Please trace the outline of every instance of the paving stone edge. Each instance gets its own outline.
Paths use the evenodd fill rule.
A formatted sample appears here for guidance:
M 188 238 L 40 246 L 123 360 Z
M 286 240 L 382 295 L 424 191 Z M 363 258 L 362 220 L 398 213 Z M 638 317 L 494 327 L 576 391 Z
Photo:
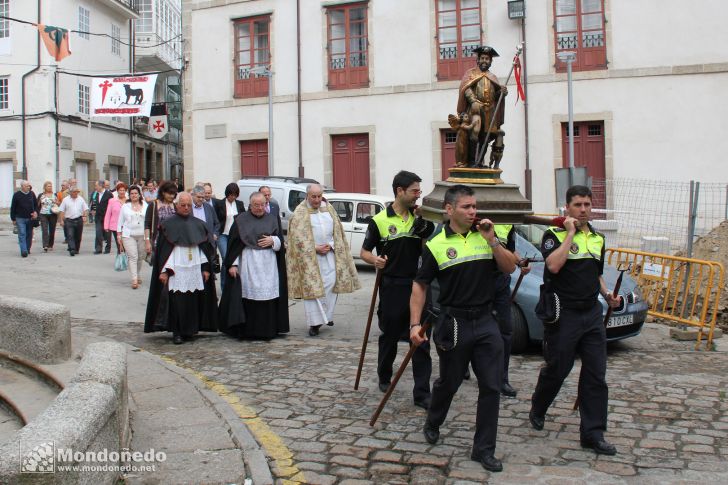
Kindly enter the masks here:
M 250 475 L 249 477 L 255 485 L 273 485 L 274 481 L 266 456 L 260 445 L 240 418 L 225 400 L 209 388 L 198 378 L 182 367 L 167 362 L 158 355 L 136 347 L 126 344 L 129 348 L 133 349 L 156 361 L 162 366 L 181 377 L 194 386 L 204 399 L 208 401 L 220 418 L 224 421 L 235 444 L 240 447 L 243 452 L 244 463 Z

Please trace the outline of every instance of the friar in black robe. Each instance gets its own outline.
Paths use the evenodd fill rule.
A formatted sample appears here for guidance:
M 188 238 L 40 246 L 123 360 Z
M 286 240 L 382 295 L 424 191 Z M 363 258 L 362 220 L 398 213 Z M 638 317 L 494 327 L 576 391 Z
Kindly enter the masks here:
M 219 308 L 219 329 L 227 334 L 240 338 L 272 339 L 281 333 L 287 333 L 289 329 L 288 299 L 284 242 L 277 219 L 274 215 L 265 212 L 265 199 L 261 193 L 253 193 L 250 199 L 249 209 L 236 217 L 229 233 L 228 251 L 223 266 L 229 270 L 220 276 L 226 278 Z M 238 259 L 244 251 L 274 251 L 275 259 L 265 257 L 276 264 L 265 270 L 276 271 L 278 276 L 278 298 L 262 299 L 243 298 L 243 281 L 247 279 L 249 284 L 255 285 L 256 276 L 241 278 L 241 272 L 246 271 L 248 276 L 254 269 L 248 267 L 238 268 Z M 266 240 L 271 244 L 281 245 L 275 252 L 272 246 L 262 247 Z M 249 260 L 256 259 L 259 264 L 263 258 L 250 253 Z M 269 235 L 276 238 L 278 242 L 269 239 Z M 235 275 L 231 276 L 230 271 L 233 267 Z
M 192 215 L 192 200 L 188 193 L 181 193 L 176 206 L 176 214 L 163 222 L 160 227 L 156 245 L 144 329 L 145 333 L 160 331 L 172 332 L 174 344 L 190 338 L 199 331 L 217 332 L 217 299 L 211 267 L 215 251 L 209 241 L 208 231 L 204 223 Z M 170 278 L 174 276 L 174 270 L 166 267 L 178 248 L 188 248 L 189 260 L 204 255 L 207 261 L 200 259 L 199 269 L 204 288 L 193 291 L 170 291 Z M 200 254 L 190 249 L 199 248 Z

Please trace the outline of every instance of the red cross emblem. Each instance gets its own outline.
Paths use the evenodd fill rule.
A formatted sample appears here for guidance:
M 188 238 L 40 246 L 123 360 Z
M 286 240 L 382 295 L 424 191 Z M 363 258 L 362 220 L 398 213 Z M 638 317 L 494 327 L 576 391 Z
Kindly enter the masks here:
M 163 131 L 165 127 L 164 123 L 160 120 L 158 120 L 153 124 L 152 129 L 159 133 Z
M 99 87 L 102 88 L 102 104 L 104 103 L 106 94 L 107 94 L 108 89 L 114 85 L 107 80 L 105 80 L 104 83 L 100 84 Z

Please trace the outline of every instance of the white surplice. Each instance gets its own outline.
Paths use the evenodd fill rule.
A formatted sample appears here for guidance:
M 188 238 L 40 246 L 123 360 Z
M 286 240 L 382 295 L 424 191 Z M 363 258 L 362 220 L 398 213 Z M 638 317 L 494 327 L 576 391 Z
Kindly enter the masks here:
M 275 252 L 279 251 L 281 247 L 281 240 L 276 236 L 272 236 L 274 243 L 272 248 L 262 249 L 244 248 L 237 261 L 242 287 L 242 298 L 259 301 L 271 300 L 279 297 L 279 273 L 277 269 L 277 261 Z
M 333 235 L 334 222 L 329 212 L 318 212 L 310 214 L 315 245 L 329 244 L 333 250 L 324 255 L 317 254 L 317 260 L 324 287 L 324 297 L 310 300 L 304 300 L 304 308 L 308 326 L 317 326 L 326 324 L 333 320 L 333 315 L 338 295 L 332 291 L 336 281 L 336 274 Z M 326 202 L 321 202 L 323 207 Z
M 175 273 L 169 276 L 168 285 L 169 291 L 188 292 L 200 291 L 204 290 L 204 281 L 202 276 L 201 265 L 208 262 L 207 258 L 198 246 L 186 247 L 179 245 L 175 246 L 163 269 L 170 269 Z

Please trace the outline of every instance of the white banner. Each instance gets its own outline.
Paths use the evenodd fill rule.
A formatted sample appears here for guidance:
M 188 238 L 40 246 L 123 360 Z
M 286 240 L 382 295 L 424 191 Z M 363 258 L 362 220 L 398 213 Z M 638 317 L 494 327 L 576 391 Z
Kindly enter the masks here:
M 96 117 L 114 117 L 149 116 L 154 96 L 154 90 L 157 74 L 150 75 L 102 78 L 93 78 L 90 95 L 91 110 L 90 115 Z

